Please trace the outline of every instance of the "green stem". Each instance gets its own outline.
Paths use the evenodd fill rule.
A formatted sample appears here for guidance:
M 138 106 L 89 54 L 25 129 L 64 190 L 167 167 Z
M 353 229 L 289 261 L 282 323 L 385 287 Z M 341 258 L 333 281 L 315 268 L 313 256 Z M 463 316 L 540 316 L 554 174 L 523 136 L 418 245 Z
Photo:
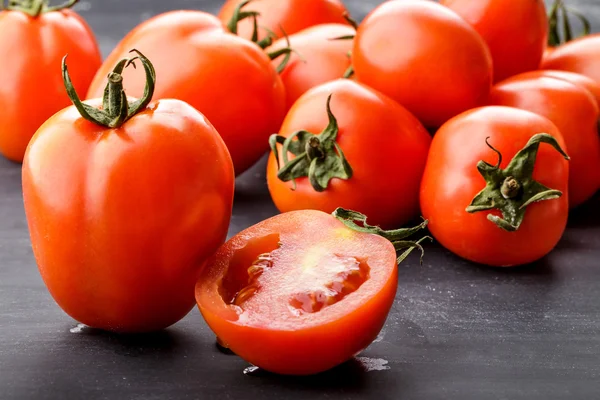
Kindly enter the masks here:
M 563 0 L 556 0 L 550 10 L 548 17 L 549 21 L 549 25 L 548 46 L 555 47 L 568 42 L 576 38 L 590 34 L 591 30 L 591 25 L 588 19 L 581 13 L 576 10 L 566 6 Z M 574 36 L 570 20 L 571 15 L 577 18 L 582 25 L 582 33 L 578 36 Z M 562 24 L 562 35 L 560 27 Z
M 115 67 L 108 77 L 108 83 L 104 92 L 102 109 L 92 107 L 82 102 L 77 93 L 71 80 L 67 67 L 66 60 L 67 56 L 63 57 L 62 70 L 64 83 L 68 95 L 75 106 L 83 118 L 96 124 L 110 128 L 118 128 L 134 116 L 145 109 L 152 99 L 154 93 L 156 80 L 156 74 L 152 63 L 140 52 L 134 49 L 129 53 L 137 53 L 136 57 L 121 60 Z M 131 64 L 135 68 L 135 60 L 140 60 L 144 68 L 146 75 L 146 84 L 143 96 L 139 99 L 130 103 L 127 98 L 123 85 L 122 71 Z
M 34 18 L 38 17 L 42 14 L 50 12 L 59 11 L 73 7 L 80 0 L 70 0 L 64 3 L 54 6 L 49 6 L 49 0 L 9 0 L 5 8 L 6 10 L 19 11 L 25 13 Z
M 424 250 L 420 243 L 427 239 L 432 240 L 430 237 L 426 236 L 416 241 L 411 241 L 407 239 L 427 227 L 428 221 L 426 220 L 418 226 L 411 228 L 404 228 L 393 230 L 384 230 L 378 226 L 372 226 L 367 223 L 367 217 L 359 212 L 338 208 L 333 212 L 333 216 L 349 228 L 357 232 L 373 234 L 383 237 L 393 244 L 397 252 L 397 263 L 399 264 L 415 249 L 421 250 L 421 263 L 423 262 Z

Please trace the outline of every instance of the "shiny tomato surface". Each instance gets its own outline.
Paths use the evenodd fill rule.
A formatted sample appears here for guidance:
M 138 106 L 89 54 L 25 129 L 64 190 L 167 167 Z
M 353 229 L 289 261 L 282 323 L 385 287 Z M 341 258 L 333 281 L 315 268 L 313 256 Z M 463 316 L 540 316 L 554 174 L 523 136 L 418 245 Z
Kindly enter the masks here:
M 4 78 L 0 90 L 0 153 L 12 161 L 22 162 L 29 141 L 39 127 L 52 115 L 71 104 L 64 88 L 60 68 L 62 59 L 67 53 L 73 69 L 72 79 L 75 87 L 78 91 L 85 93 L 101 63 L 101 56 L 95 37 L 86 22 L 76 12 L 65 10 L 43 13 L 36 17 L 32 17 L 22 11 L 0 11 L 0 56 Z
M 154 64 L 158 78 L 154 97 L 158 99 L 173 98 L 185 101 L 205 115 L 223 138 L 231 154 L 237 176 L 249 168 L 268 150 L 268 136 L 278 130 L 285 114 L 285 88 L 269 58 L 259 47 L 249 41 L 226 32 L 220 21 L 212 15 L 198 11 L 174 11 L 157 16 L 139 25 L 118 44 L 99 70 L 88 92 L 88 98 L 102 97 L 107 80 L 107 76 L 117 62 L 128 55 L 132 47 L 145 54 Z M 141 97 L 145 83 L 143 76 L 128 68 L 123 74 L 125 88 L 129 96 Z
M 487 219 L 487 214 L 501 215 L 496 210 L 470 214 L 466 210 L 476 195 L 486 187 L 486 182 L 476 167 L 481 160 L 496 166 L 499 155 L 486 144 L 486 140 L 503 155 L 500 168 L 505 168 L 512 159 L 536 133 L 546 133 L 555 137 L 562 148 L 566 148 L 564 140 L 557 127 L 546 118 L 531 112 L 509 107 L 496 107 L 477 108 L 457 116 L 440 128 L 433 140 L 421 188 L 421 208 L 424 217 L 429 220 L 429 229 L 437 241 L 454 253 L 464 258 L 478 263 L 496 266 L 512 266 L 530 263 L 543 257 L 553 249 L 561 238 L 566 226 L 569 208 L 568 193 L 569 165 L 560 153 L 547 144 L 541 144 L 532 178 L 548 187 L 564 192 L 561 198 L 529 204 L 522 224 L 516 232 L 505 231 Z
M 153 103 L 118 129 L 105 128 L 83 119 L 74 107 L 69 107 L 49 119 L 38 131 L 29 145 L 23 165 L 23 195 L 33 249 L 43 280 L 57 303 L 74 319 L 91 327 L 120 332 L 146 332 L 165 328 L 183 318 L 194 306 L 194 286 L 204 262 L 225 240 L 231 215 L 234 181 L 232 162 L 223 141 L 205 118 L 190 106 L 178 100 L 161 100 Z

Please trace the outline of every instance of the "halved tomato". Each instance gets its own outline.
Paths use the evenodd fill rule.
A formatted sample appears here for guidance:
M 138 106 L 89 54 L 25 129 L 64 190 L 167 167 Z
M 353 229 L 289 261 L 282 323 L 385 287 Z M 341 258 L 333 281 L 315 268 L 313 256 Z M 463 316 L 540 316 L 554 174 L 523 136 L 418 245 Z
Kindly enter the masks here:
M 425 223 L 417 228 L 385 232 L 365 224 L 355 230 L 347 226 L 355 226 L 352 218 L 343 222 L 330 214 L 313 210 L 284 213 L 262 222 L 240 233 L 222 246 L 203 271 L 196 287 L 196 297 L 199 308 L 209 326 L 226 346 L 247 361 L 268 371 L 281 374 L 304 375 L 322 372 L 346 361 L 365 348 L 375 339 L 383 326 L 394 300 L 397 286 L 397 268 L 396 249 L 419 247 L 418 242 L 405 242 L 403 238 L 423 228 Z M 388 241 L 399 232 L 404 232 L 395 243 Z M 360 214 L 342 210 L 346 215 L 355 216 Z M 387 239 L 368 232 L 383 234 Z

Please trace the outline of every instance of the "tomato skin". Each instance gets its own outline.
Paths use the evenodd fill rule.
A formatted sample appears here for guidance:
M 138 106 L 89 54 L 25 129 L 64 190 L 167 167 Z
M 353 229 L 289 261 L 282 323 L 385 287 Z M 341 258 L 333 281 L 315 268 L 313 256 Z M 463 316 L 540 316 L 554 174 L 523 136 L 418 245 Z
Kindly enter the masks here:
M 0 152 L 7 158 L 16 162 L 22 162 L 29 141 L 38 128 L 51 116 L 71 103 L 62 84 L 60 69 L 61 61 L 65 54 L 69 54 L 69 62 L 74 70 L 72 77 L 76 89 L 85 92 L 101 62 L 101 56 L 95 37 L 86 22 L 75 12 L 67 9 L 61 11 L 44 13 L 34 19 L 21 11 L 0 11 L 0 58 L 3 62 L 2 72 L 5 77 L 0 90 L 0 108 L 2 112 L 0 119 Z
M 200 11 L 176 11 L 160 15 L 141 24 L 126 36 L 106 60 L 96 75 L 88 93 L 88 98 L 101 97 L 107 81 L 107 75 L 118 61 L 126 57 L 132 48 L 138 49 L 153 61 L 158 77 L 154 98 L 175 98 L 187 102 L 205 115 L 221 135 L 227 145 L 234 163 L 236 174 L 240 174 L 253 165 L 268 149 L 268 136 L 278 130 L 285 114 L 285 89 L 281 80 L 266 54 L 256 45 L 246 40 L 225 32 L 221 22 L 215 17 Z M 142 95 L 145 83 L 143 75 L 137 74 L 135 70 L 127 69 L 124 73 L 124 86 L 129 96 L 138 97 Z
M 576 73 L 566 71 L 554 70 L 539 70 L 539 72 L 533 70 L 530 74 L 534 74 L 538 73 L 543 76 L 555 78 L 563 80 L 572 83 L 589 91 L 593 95 L 597 103 L 600 107 L 600 84 L 595 81 L 587 76 Z
M 353 40 L 330 40 L 339 37 L 355 34 L 355 30 L 348 25 L 336 24 L 324 24 L 309 28 L 289 36 L 290 46 L 295 51 L 285 69 L 280 74 L 286 89 L 286 105 L 288 110 L 303 93 L 316 86 L 342 77 L 351 64 L 350 53 L 352 49 Z M 285 38 L 275 42 L 269 51 L 273 51 L 287 47 Z M 277 66 L 281 63 L 281 59 L 273 60 L 273 65 Z
M 190 106 L 177 100 L 164 100 L 153 103 L 118 129 L 108 129 L 83 120 L 73 106 L 61 111 L 46 122 L 38 131 L 28 147 L 23 166 L 23 191 L 25 208 L 34 252 L 42 278 L 56 301 L 65 312 L 78 321 L 92 327 L 117 332 L 145 332 L 163 329 L 183 318 L 194 306 L 194 285 L 203 263 L 225 240 L 231 213 L 234 182 L 232 162 L 224 144 L 215 130 L 205 118 Z M 207 236 L 197 234 L 204 231 L 212 233 Z M 88 104 L 100 105 L 100 101 L 92 101 Z
M 331 106 L 339 126 L 337 142 L 352 167 L 354 174 L 349 180 L 332 179 L 324 192 L 315 191 L 307 177 L 296 179 L 297 188 L 293 190 L 294 182 L 284 182 L 277 178 L 278 169 L 274 154 L 270 155 L 267 168 L 267 181 L 273 201 L 281 212 L 306 209 L 315 209 L 330 213 L 338 207 L 355 210 L 367 215 L 373 224 L 391 228 L 403 225 L 419 215 L 418 191 L 431 139 L 427 131 L 413 115 L 388 97 L 361 84 L 345 79 L 341 79 L 314 88 L 302 96 L 290 110 L 279 133 L 286 137 L 299 130 L 303 129 L 315 134 L 320 133 L 328 124 L 326 109 L 327 97 L 332 94 Z
M 489 48 L 493 59 L 494 71 L 494 81 L 497 82 L 517 74 L 529 71 L 536 70 L 539 66 L 546 47 L 548 36 L 548 21 L 544 0 L 523 1 L 503 0 L 441 0 L 440 3 L 454 11 L 474 27 L 477 32 L 483 37 Z
M 396 0 L 383 3 L 368 15 L 359 27 L 354 41 L 353 60 L 357 80 L 389 96 L 404 106 L 428 127 L 438 127 L 457 114 L 483 104 L 491 86 L 493 73 L 491 55 L 484 41 L 475 30 L 451 10 L 433 2 L 412 0 Z
M 231 350 L 249 362 L 270 372 L 292 375 L 309 375 L 327 370 L 348 360 L 365 348 L 375 339 L 384 324 L 395 298 L 398 280 L 395 252 L 390 242 L 378 236 L 351 231 L 330 215 L 318 211 L 306 210 L 282 214 L 262 222 L 242 232 L 223 245 L 206 266 L 196 287 L 196 297 L 199 309 L 209 326 L 223 342 L 227 343 Z M 371 276 L 359 289 L 337 303 L 312 314 L 297 316 L 284 312 L 280 314 L 272 309 L 281 309 L 277 301 L 263 300 L 273 306 L 259 306 L 254 313 L 245 311 L 241 314 L 232 306 L 226 303 L 220 293 L 223 282 L 237 253 L 247 249 L 251 240 L 276 234 L 285 258 L 292 261 L 291 265 L 282 265 L 286 273 L 297 275 L 303 271 L 296 270 L 293 260 L 311 253 L 315 248 L 324 249 L 333 254 L 346 254 L 368 258 L 371 269 Z M 276 289 L 283 292 L 283 300 L 290 289 L 281 284 Z M 244 262 L 249 266 L 252 258 L 245 258 Z M 265 250 L 256 248 L 253 252 L 259 254 Z
M 546 75 L 546 71 L 535 71 L 518 75 L 496 85 L 490 95 L 490 104 L 514 107 L 537 113 L 551 120 L 560 131 L 566 143 L 566 150 L 571 158 L 570 169 L 569 199 L 571 208 L 577 207 L 591 198 L 600 187 L 600 139 L 598 135 L 598 121 L 600 114 L 595 98 L 589 91 L 573 83 Z
M 600 84 L 600 34 L 592 34 L 577 39 L 557 47 L 553 50 L 545 55 L 540 68 L 546 70 L 561 70 L 573 72 L 588 76 Z
M 550 252 L 560 240 L 566 226 L 568 214 L 568 190 L 569 164 L 555 149 L 547 145 L 540 146 L 533 178 L 548 187 L 563 191 L 563 196 L 559 199 L 535 203 L 529 206 L 522 224 L 516 232 L 506 232 L 487 219 L 488 211 L 470 214 L 465 211 L 473 199 L 486 185 L 476 166 L 481 159 L 495 166 L 498 155 L 486 145 L 486 139 L 503 154 L 501 168 L 505 168 L 518 151 L 522 149 L 531 137 L 539 133 L 547 133 L 555 137 L 561 146 L 565 149 L 564 140 L 557 127 L 546 118 L 530 112 L 514 108 L 497 106 L 478 108 L 459 115 L 440 128 L 433 140 L 421 188 L 421 207 L 424 218 L 429 220 L 429 229 L 437 241 L 454 253 L 468 260 L 487 265 L 507 267 L 525 264 L 538 260 Z
M 260 13 L 258 20 L 259 30 L 259 39 L 266 37 L 268 33 L 264 28 L 274 32 L 279 38 L 294 34 L 315 25 L 332 23 L 347 24 L 344 15 L 347 11 L 343 3 L 339 0 L 254 0 L 243 9 L 247 11 L 256 11 Z M 228 24 L 231 19 L 236 8 L 243 0 L 227 0 L 219 12 L 219 18 L 224 24 Z M 238 35 L 251 40 L 254 28 L 252 19 L 247 19 L 240 22 L 238 26 Z

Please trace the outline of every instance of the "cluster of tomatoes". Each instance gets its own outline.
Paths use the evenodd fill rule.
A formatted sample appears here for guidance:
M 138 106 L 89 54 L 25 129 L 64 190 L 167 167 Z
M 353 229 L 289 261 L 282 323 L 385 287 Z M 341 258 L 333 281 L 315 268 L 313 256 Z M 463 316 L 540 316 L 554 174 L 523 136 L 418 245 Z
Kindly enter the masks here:
M 458 255 L 476 262 L 496 266 L 514 266 L 538 260 L 552 250 L 564 232 L 569 211 L 591 198 L 600 187 L 600 142 L 598 134 L 600 87 L 600 36 L 587 35 L 574 41 L 566 6 L 558 0 L 548 15 L 543 1 L 487 0 L 390 0 L 377 7 L 359 24 L 353 21 L 340 0 L 228 0 L 217 17 L 200 11 L 172 11 L 150 19 L 129 32 L 103 63 L 93 33 L 80 16 L 70 9 L 78 0 L 51 7 L 46 0 L 12 0 L 0 13 L 0 59 L 7 60 L 0 88 L 0 152 L 13 161 L 22 162 L 23 195 L 33 249 L 43 279 L 57 303 L 72 317 L 89 326 L 119 332 L 144 332 L 165 328 L 183 318 L 196 303 L 208 324 L 223 344 L 248 361 L 277 374 L 312 374 L 344 362 L 370 344 L 383 326 L 397 291 L 397 265 L 423 241 L 410 239 L 427 226 L 436 240 Z M 259 160 L 271 148 L 267 182 L 273 199 L 282 214 L 251 227 L 224 244 L 231 216 L 235 178 Z M 407 225 L 421 214 L 426 221 L 413 228 L 385 230 Z

